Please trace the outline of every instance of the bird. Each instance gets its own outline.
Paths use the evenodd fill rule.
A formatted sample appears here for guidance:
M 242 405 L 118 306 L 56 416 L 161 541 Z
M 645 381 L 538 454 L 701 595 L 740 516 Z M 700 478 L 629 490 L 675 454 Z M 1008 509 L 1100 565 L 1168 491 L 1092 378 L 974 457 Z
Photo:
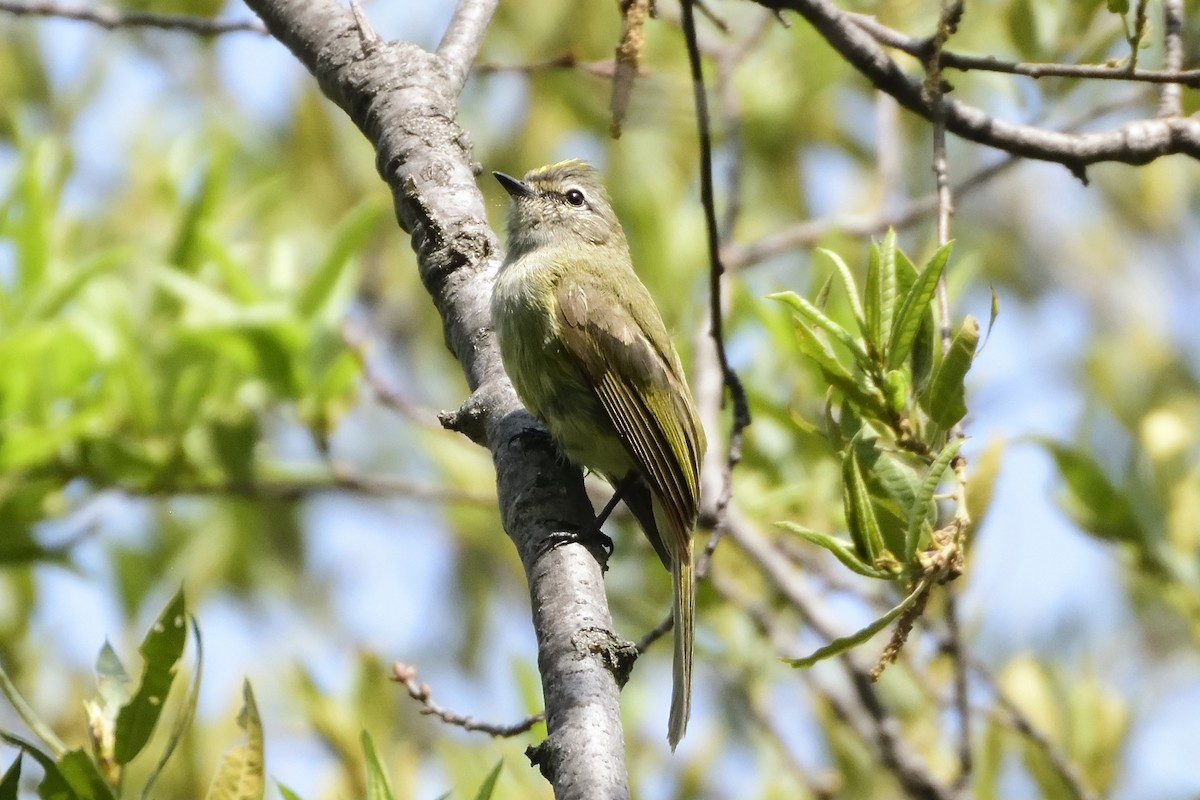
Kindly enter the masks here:
M 493 174 L 510 196 L 507 252 L 492 289 L 491 312 L 503 364 L 521 401 L 544 425 L 563 456 L 607 480 L 634 515 L 659 558 L 672 574 L 673 682 L 667 739 L 673 751 L 686 731 L 690 714 L 695 611 L 695 560 L 693 536 L 699 509 L 700 466 L 707 440 L 677 352 L 650 293 L 634 271 L 627 240 L 597 170 L 585 161 L 574 159 L 534 169 L 521 179 L 499 172 Z

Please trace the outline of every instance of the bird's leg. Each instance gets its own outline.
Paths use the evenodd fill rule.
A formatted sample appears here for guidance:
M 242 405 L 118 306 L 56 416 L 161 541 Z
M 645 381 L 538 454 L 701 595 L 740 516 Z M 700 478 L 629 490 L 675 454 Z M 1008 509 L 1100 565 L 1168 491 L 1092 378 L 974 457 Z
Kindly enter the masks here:
M 614 493 L 593 522 L 582 530 L 573 524 L 562 521 L 555 521 L 571 530 L 553 531 L 543 540 L 540 555 L 565 544 L 578 543 L 587 546 L 592 543 L 598 543 L 603 553 L 602 568 L 607 569 L 607 561 L 614 551 L 614 545 L 611 538 L 602 532 L 602 527 L 616 506 L 620 502 L 625 491 L 637 478 L 637 474 L 632 472 L 614 486 Z

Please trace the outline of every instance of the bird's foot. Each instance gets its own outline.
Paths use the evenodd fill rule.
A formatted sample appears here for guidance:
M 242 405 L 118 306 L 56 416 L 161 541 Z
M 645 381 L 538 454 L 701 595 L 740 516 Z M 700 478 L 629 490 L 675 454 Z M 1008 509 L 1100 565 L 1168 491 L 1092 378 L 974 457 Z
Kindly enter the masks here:
M 603 570 L 607 571 L 607 562 L 614 550 L 614 544 L 611 538 L 600 529 L 600 519 L 587 526 L 581 527 L 573 523 L 560 520 L 551 520 L 561 528 L 550 532 L 541 542 L 538 554 L 539 558 L 554 549 L 569 544 L 580 544 L 587 548 L 597 556 Z

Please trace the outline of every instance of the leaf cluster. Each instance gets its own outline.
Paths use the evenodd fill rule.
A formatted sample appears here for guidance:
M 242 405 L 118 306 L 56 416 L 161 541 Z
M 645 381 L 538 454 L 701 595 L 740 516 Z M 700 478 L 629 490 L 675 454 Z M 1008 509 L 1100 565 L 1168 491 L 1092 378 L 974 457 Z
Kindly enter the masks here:
M 951 577 L 960 569 L 962 536 L 966 523 L 965 504 L 960 502 L 951 526 L 940 529 L 937 489 L 956 461 L 963 440 L 953 432 L 966 413 L 965 379 L 977 349 L 980 324 L 968 315 L 943 347 L 936 334 L 940 328 L 933 300 L 950 255 L 950 244 L 941 247 L 919 268 L 898 248 L 894 232 L 871 248 L 864 287 L 860 290 L 851 269 L 838 254 L 823 250 L 835 268 L 813 302 L 791 291 L 770 296 L 792 310 L 801 353 L 816 364 L 829 386 L 822 431 L 829 446 L 841 459 L 842 505 L 850 541 L 786 521 L 781 526 L 830 551 L 847 569 L 870 578 L 902 581 L 911 587 L 905 600 L 876 623 L 797 664 L 806 665 L 869 637 L 921 602 L 933 580 Z M 855 323 L 852 331 L 835 320 L 823 310 L 835 279 L 844 289 Z
M 12 279 L 0 281 L 0 456 L 0 564 L 61 556 L 38 545 L 31 532 L 37 522 L 64 509 L 64 488 L 81 477 L 94 489 L 116 486 L 135 493 L 158 494 L 236 490 L 262 475 L 265 412 L 288 406 L 323 441 L 352 398 L 359 367 L 339 336 L 340 315 L 357 281 L 356 253 L 384 216 L 378 203 L 366 202 L 348 213 L 329 237 L 325 250 L 300 263 L 282 251 L 265 266 L 235 245 L 220 211 L 228 165 L 218 156 L 203 170 L 194 189 L 181 193 L 173 229 L 159 250 L 109 244 L 85 251 L 74 239 L 71 218 L 60 210 L 66 156 L 45 141 L 25 147 L 15 178 L 0 202 L 0 239 L 11 244 Z

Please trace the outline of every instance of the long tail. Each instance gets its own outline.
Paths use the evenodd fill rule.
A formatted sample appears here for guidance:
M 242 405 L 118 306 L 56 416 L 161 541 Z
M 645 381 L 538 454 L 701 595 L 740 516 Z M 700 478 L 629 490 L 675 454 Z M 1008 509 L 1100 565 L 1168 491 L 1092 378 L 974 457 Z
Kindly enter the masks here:
M 673 752 L 685 733 L 690 714 L 694 630 L 695 590 L 694 567 L 692 557 L 692 548 L 688 546 L 676 554 L 671 566 L 673 581 L 673 637 L 674 641 L 673 682 L 668 734 L 668 740 Z

